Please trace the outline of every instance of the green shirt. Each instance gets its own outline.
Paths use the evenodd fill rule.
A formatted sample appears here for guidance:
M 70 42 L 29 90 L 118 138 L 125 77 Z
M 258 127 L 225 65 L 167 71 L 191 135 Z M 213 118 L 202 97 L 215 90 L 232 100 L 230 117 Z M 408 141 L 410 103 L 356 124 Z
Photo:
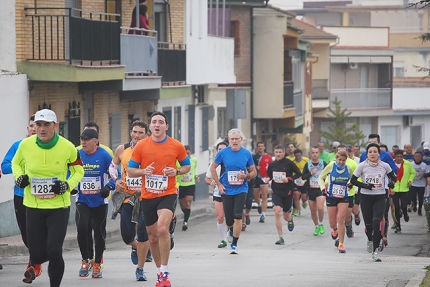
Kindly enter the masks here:
M 72 143 L 60 136 L 57 143 L 51 149 L 43 149 L 36 144 L 36 134 L 25 139 L 21 142 L 17 151 L 12 161 L 12 169 L 15 180 L 20 176 L 24 174 L 28 175 L 30 183 L 24 190 L 24 205 L 31 208 L 46 209 L 56 209 L 71 206 L 70 195 L 70 191 L 76 187 L 84 175 L 84 170 L 81 162 L 77 162 L 78 156 L 78 152 Z M 62 195 L 58 195 L 50 193 L 50 186 L 55 180 L 68 181 L 69 190 Z M 68 172 L 70 170 L 70 177 L 66 180 Z
M 196 184 L 195 180 L 197 173 L 196 168 L 197 170 L 197 158 L 193 156 L 190 156 L 191 166 L 191 167 L 190 171 L 186 174 L 178 175 L 177 178 L 177 182 L 179 185 L 180 186 L 189 186 L 194 185 Z
M 325 151 L 324 151 L 320 154 L 319 159 L 320 159 L 327 163 L 327 165 L 330 161 L 328 159 L 329 153 Z

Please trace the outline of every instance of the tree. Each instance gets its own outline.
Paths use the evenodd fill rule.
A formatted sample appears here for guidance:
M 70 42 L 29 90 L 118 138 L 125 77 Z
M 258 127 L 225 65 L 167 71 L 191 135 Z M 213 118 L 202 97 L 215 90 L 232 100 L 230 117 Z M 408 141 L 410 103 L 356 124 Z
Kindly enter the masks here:
M 360 130 L 357 123 L 353 123 L 352 127 L 346 128 L 346 124 L 345 120 L 350 116 L 351 112 L 347 112 L 347 109 L 341 109 L 341 102 L 336 97 L 334 101 L 333 99 L 334 109 L 329 106 L 329 111 L 328 118 L 334 120 L 334 124 L 330 124 L 328 132 L 319 130 L 321 136 L 322 136 L 326 139 L 325 144 L 326 148 L 329 148 L 334 141 L 338 141 L 342 144 L 349 145 L 359 145 L 361 141 L 366 137 Z
M 429 8 L 430 6 L 430 0 L 419 0 L 421 1 L 414 2 L 407 5 L 407 8 L 413 8 L 422 9 Z M 430 33 L 423 33 L 418 37 L 422 42 L 422 43 L 426 42 L 430 40 Z M 413 67 L 417 69 L 418 72 L 424 72 L 428 73 L 429 76 L 430 74 L 430 68 L 413 65 Z

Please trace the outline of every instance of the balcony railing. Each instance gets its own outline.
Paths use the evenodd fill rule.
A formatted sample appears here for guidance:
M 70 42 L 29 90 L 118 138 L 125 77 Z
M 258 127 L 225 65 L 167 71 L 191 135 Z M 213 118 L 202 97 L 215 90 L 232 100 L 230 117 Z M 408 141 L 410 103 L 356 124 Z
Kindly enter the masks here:
M 330 97 L 330 94 L 328 90 L 328 80 L 326 79 L 315 79 L 317 80 L 313 80 L 313 84 L 312 99 L 318 100 L 327 99 Z
M 290 109 L 295 108 L 296 110 L 296 116 L 302 116 L 303 114 L 303 95 L 302 91 L 294 91 L 294 82 L 288 81 L 290 82 L 284 82 L 284 109 Z
M 295 110 L 296 108 L 296 117 L 298 116 L 302 116 L 303 114 L 303 95 L 302 91 L 297 91 L 299 92 L 294 92 L 293 99 L 294 105 Z
M 182 43 L 174 43 L 158 42 L 158 75 L 162 77 L 162 83 L 182 82 L 186 82 L 186 45 Z
M 66 62 L 70 64 L 82 64 L 87 63 L 91 65 L 118 64 L 120 60 L 120 15 L 116 14 L 99 13 L 69 8 L 24 8 L 26 13 L 25 34 L 30 38 L 29 41 L 30 50 L 26 50 L 27 56 L 27 60 L 40 61 L 45 61 Z
M 135 28 L 121 27 L 121 64 L 125 66 L 125 71 L 127 74 L 140 75 L 156 75 L 158 72 L 158 55 L 157 32 L 152 30 L 148 30 L 141 28 Z
M 374 88 L 372 89 L 332 89 L 330 92 L 330 105 L 333 109 L 334 107 L 333 101 L 337 98 L 341 103 L 341 108 L 352 109 L 371 109 L 392 108 L 392 103 L 391 96 L 392 90 L 383 88 Z

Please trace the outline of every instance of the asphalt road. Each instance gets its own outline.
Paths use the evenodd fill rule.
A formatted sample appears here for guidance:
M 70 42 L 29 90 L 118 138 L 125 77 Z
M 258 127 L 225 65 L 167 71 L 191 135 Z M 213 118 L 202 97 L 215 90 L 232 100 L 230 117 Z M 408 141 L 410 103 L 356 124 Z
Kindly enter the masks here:
M 216 218 L 214 214 L 208 214 L 198 217 L 192 217 L 187 232 L 181 231 L 179 221 L 175 235 L 176 241 L 169 264 L 170 278 L 174 287 L 180 286 L 187 287 L 199 286 L 212 287 L 241 285 L 249 287 L 266 286 L 346 286 L 398 287 L 405 286 L 416 273 L 422 273 L 423 267 L 430 265 L 430 259 L 421 255 L 428 252 L 428 237 L 425 217 L 418 217 L 416 213 L 411 214 L 410 222 L 402 224 L 403 234 L 395 234 L 390 229 L 388 239 L 390 244 L 381 254 L 382 263 L 373 262 L 370 254 L 366 252 L 366 240 L 363 223 L 358 227 L 354 226 L 355 236 L 345 241 L 346 254 L 339 254 L 331 238 L 327 218 L 325 218 L 326 234 L 318 236 L 313 236 L 314 227 L 309 214 L 309 209 L 303 210 L 301 217 L 295 219 L 295 228 L 293 232 L 289 232 L 284 224 L 285 246 L 279 246 L 274 244 L 277 239 L 277 234 L 274 222 L 273 211 L 269 208 L 265 223 L 259 223 L 257 211 L 253 209 L 251 225 L 241 235 L 238 245 L 239 255 L 229 255 L 229 248 L 218 249 L 219 237 L 216 227 Z M 156 271 L 154 263 L 146 263 L 145 272 L 149 279 L 147 282 L 135 282 L 135 267 L 130 260 L 130 248 L 124 245 L 119 237 L 109 239 L 105 256 L 105 266 L 102 279 L 79 278 L 80 254 L 77 248 L 65 250 L 64 255 L 66 266 L 62 286 L 119 286 L 123 284 L 130 286 L 155 286 Z M 21 281 L 27 261 L 27 255 L 1 258 L 4 269 L 0 271 L 0 286 L 29 286 Z M 43 274 L 35 280 L 31 286 L 50 286 L 47 274 L 47 264 L 45 262 Z

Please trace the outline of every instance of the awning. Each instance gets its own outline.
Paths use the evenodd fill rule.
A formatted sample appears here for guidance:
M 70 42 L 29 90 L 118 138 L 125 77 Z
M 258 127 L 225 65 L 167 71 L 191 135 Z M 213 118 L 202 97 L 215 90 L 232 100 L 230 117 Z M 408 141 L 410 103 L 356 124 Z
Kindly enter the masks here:
M 350 56 L 352 57 L 344 56 L 333 56 L 329 59 L 331 63 L 336 63 L 340 64 L 345 63 L 390 63 L 392 62 L 391 57 L 385 56 L 377 56 L 373 57 L 369 56 Z
M 349 57 L 349 63 L 371 63 L 371 57 L 362 56 L 360 57 Z
M 371 62 L 374 63 L 390 63 L 392 62 L 391 57 L 371 57 Z
M 342 57 L 331 57 L 330 59 L 331 63 L 348 63 L 348 57 L 344 56 Z

